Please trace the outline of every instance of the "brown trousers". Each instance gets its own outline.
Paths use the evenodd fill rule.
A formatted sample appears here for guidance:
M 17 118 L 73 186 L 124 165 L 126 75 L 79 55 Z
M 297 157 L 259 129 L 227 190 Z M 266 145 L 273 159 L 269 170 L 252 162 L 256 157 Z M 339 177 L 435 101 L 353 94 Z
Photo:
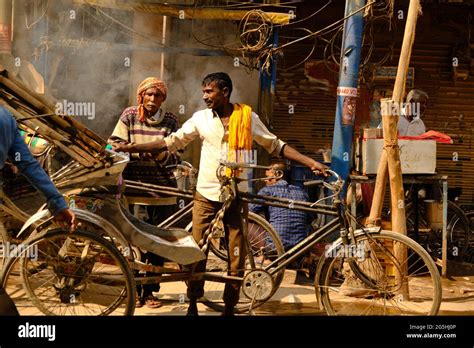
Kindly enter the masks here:
M 242 214 L 248 215 L 248 205 L 243 202 L 240 210 L 235 200 L 224 215 L 224 223 L 226 242 L 229 250 L 228 269 L 228 275 L 238 276 L 242 277 L 244 275 L 245 257 L 245 253 L 241 221 L 240 218 Z M 193 215 L 192 220 L 193 227 L 192 231 L 194 239 L 199 242 L 219 210 L 223 203 L 211 201 L 202 196 L 199 192 L 196 192 L 194 199 Z M 241 284 L 234 282 L 228 282 L 225 286 L 223 298 L 225 304 L 234 306 L 238 303 Z M 204 280 L 188 282 L 187 296 L 191 300 L 197 300 L 204 295 Z M 204 272 L 206 268 L 207 257 L 206 259 L 197 263 L 195 267 L 195 272 Z

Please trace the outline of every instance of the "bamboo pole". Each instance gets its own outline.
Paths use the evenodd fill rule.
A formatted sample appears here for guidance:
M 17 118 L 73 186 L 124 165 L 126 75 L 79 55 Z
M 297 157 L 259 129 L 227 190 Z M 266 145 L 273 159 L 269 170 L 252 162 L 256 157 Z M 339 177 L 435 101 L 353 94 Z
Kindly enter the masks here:
M 89 167 L 93 166 L 94 162 L 91 162 L 80 156 L 79 153 L 74 151 L 71 147 L 69 140 L 58 133 L 51 129 L 46 127 L 42 127 L 41 134 L 50 139 L 56 140 L 55 143 L 60 149 L 77 161 L 85 167 Z M 9 105 L 5 103 L 3 105 L 8 111 L 14 115 L 16 119 L 21 120 L 24 116 L 18 111 Z M 34 129 L 43 125 L 37 122 L 39 120 L 32 119 L 24 122 L 29 128 Z
M 400 161 L 397 134 L 399 115 L 392 115 L 391 103 L 385 102 L 385 116 L 382 112 L 382 116 L 384 135 L 384 147 L 378 169 L 373 202 L 368 220 L 367 221 L 367 226 L 380 224 L 381 216 L 386 184 L 387 172 L 390 176 L 391 201 L 392 221 L 392 230 L 406 234 L 406 225 L 404 199 Z M 415 36 L 416 23 L 418 14 L 421 9 L 420 0 L 410 0 L 407 21 L 405 28 L 404 36 L 392 98 L 392 102 L 400 106 L 405 92 L 406 78 L 410 60 L 412 48 Z
M 374 197 L 374 201 L 369 218 L 369 223 L 376 221 L 380 221 L 381 213 L 381 208 L 384 196 L 384 189 L 386 185 L 387 169 L 389 174 L 391 197 L 391 212 L 392 230 L 406 235 L 406 221 L 403 182 L 400 159 L 400 155 L 398 143 L 398 123 L 400 115 L 401 105 L 405 92 L 406 78 L 410 61 L 412 48 L 414 41 L 417 18 L 421 8 L 419 0 L 410 0 L 409 8 L 400 58 L 393 92 L 392 99 L 382 99 L 381 104 L 384 139 L 384 146 L 381 159 L 378 170 Z M 398 261 L 400 266 L 395 276 L 397 283 L 402 285 L 399 292 L 403 299 L 409 299 L 407 272 L 408 268 L 407 261 L 407 252 L 406 247 L 395 244 L 393 247 L 395 256 Z
M 386 155 L 386 151 L 382 151 L 378 169 L 377 172 L 374 193 L 373 200 L 369 216 L 366 222 L 366 226 L 381 226 L 381 217 L 385 194 L 387 183 L 386 179 L 388 172 L 388 164 Z
M 30 91 L 22 82 L 12 76 L 10 76 L 6 70 L 1 70 L 0 66 L 0 85 L 4 85 L 6 87 L 12 92 L 20 97 L 22 101 L 30 104 L 26 107 L 32 108 L 37 114 L 48 114 L 55 113 L 55 106 L 53 102 L 40 94 Z M 105 148 L 106 142 L 79 122 L 75 120 L 71 117 L 63 118 L 59 116 L 52 116 L 48 117 L 49 122 L 54 122 L 57 126 L 52 128 L 59 128 L 67 133 L 73 126 L 79 131 L 74 134 L 75 137 L 80 139 L 85 144 L 87 149 L 91 151 L 90 147 L 100 153 Z
M 383 128 L 384 134 L 384 150 L 388 169 L 390 186 L 391 200 L 391 208 L 392 230 L 406 235 L 406 222 L 404 197 L 403 180 L 401 167 L 399 145 L 398 147 L 397 129 L 399 116 L 391 114 L 393 102 L 391 99 L 382 99 L 381 103 L 382 109 Z

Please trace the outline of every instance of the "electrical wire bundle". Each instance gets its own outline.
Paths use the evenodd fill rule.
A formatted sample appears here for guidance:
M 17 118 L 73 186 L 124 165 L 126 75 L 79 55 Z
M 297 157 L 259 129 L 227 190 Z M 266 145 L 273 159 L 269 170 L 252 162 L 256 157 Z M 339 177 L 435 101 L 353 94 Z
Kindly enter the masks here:
M 359 68 L 361 72 L 361 76 L 367 75 L 377 67 L 385 64 L 393 54 L 393 43 L 388 46 L 384 55 L 378 61 L 374 61 L 375 48 L 374 27 L 381 31 L 381 28 L 387 27 L 387 32 L 392 31 L 394 25 L 393 16 L 393 0 L 375 2 L 372 6 L 367 8 L 365 12 L 364 34 L 362 46 L 362 56 Z M 326 44 L 323 53 L 323 58 L 328 69 L 334 72 L 339 72 L 341 53 L 341 46 L 343 29 L 342 25 L 329 39 L 321 38 Z M 334 69 L 335 65 L 339 68 Z
M 267 53 L 272 46 L 269 42 L 270 38 L 273 33 L 273 25 L 269 17 L 264 11 L 258 10 L 250 10 L 246 14 L 239 24 L 239 37 L 241 46 L 240 49 L 243 61 L 243 65 L 250 69 L 258 69 L 260 68 L 267 71 L 269 69 L 271 61 Z

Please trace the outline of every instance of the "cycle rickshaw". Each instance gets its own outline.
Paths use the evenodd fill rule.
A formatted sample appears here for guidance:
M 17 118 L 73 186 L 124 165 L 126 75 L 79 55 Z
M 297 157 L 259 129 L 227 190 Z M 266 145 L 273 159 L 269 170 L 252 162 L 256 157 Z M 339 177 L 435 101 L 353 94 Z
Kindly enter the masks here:
M 328 235 L 338 232 L 341 237 L 328 248 L 318 264 L 315 282 L 317 295 L 328 314 L 377 315 L 399 314 L 408 315 L 433 315 L 437 313 L 441 300 L 441 285 L 438 271 L 429 254 L 414 241 L 403 235 L 374 228 L 353 230 L 351 224 L 354 219 L 338 197 L 343 185 L 336 173 L 331 172 L 338 180 L 324 185 L 334 191 L 332 205 L 285 200 L 238 191 L 238 178 L 221 175 L 222 187 L 225 198 L 223 206 L 198 245 L 184 229 L 154 227 L 136 219 L 116 200 L 115 211 L 104 208 L 103 214 L 109 215 L 111 221 L 119 214 L 126 225 L 121 229 L 129 245 L 124 249 L 114 241 L 113 237 L 80 230 L 72 235 L 57 229 L 38 234 L 27 242 L 26 250 L 20 256 L 8 261 L 4 270 L 3 285 L 14 295 L 33 303 L 43 314 L 63 315 L 108 314 L 132 314 L 134 309 L 135 281 L 149 282 L 185 281 L 203 279 L 210 283 L 241 282 L 243 295 L 237 309 L 249 311 L 268 300 L 279 287 L 286 266 L 309 250 L 313 245 Z M 331 220 L 290 250 L 284 252 L 278 237 L 271 227 L 257 236 L 249 235 L 247 227 L 243 231 L 246 242 L 246 269 L 243 277 L 227 276 L 225 265 L 223 257 L 214 252 L 210 258 L 205 272 L 194 272 L 192 264 L 205 258 L 211 241 L 222 239 L 219 223 L 233 200 L 280 206 L 291 204 L 294 209 L 308 210 L 334 216 Z M 178 267 L 163 267 L 139 264 L 134 258 L 130 248 L 133 244 L 178 263 Z M 132 277 L 132 269 L 144 270 L 158 274 L 139 278 Z M 217 297 L 204 298 L 205 303 L 216 309 L 223 305 Z M 243 167 L 253 168 L 257 166 L 224 162 L 222 167 L 237 170 Z M 222 287 L 207 291 L 221 295 Z M 145 184 L 147 190 L 161 190 L 150 184 Z M 105 191 L 96 188 L 92 191 L 104 195 Z M 243 215 L 243 226 L 248 226 Z M 354 289 L 361 292 L 354 296 Z M 103 207 L 114 207 L 105 203 Z M 219 249 L 224 255 L 228 251 Z

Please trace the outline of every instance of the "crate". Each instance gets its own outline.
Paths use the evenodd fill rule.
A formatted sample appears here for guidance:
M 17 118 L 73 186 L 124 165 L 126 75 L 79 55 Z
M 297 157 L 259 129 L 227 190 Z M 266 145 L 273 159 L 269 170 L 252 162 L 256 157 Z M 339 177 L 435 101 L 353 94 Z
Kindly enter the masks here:
M 398 143 L 400 150 L 401 169 L 403 174 L 434 174 L 436 171 L 436 140 L 411 140 L 399 139 Z M 378 169 L 384 141 L 383 139 L 370 139 L 365 138 L 359 139 L 356 148 L 356 167 L 358 171 L 364 174 L 376 174 Z
M 439 230 L 443 228 L 443 204 L 437 201 L 433 200 L 424 200 L 425 207 L 426 213 L 426 218 L 429 226 L 433 229 L 437 229 Z

